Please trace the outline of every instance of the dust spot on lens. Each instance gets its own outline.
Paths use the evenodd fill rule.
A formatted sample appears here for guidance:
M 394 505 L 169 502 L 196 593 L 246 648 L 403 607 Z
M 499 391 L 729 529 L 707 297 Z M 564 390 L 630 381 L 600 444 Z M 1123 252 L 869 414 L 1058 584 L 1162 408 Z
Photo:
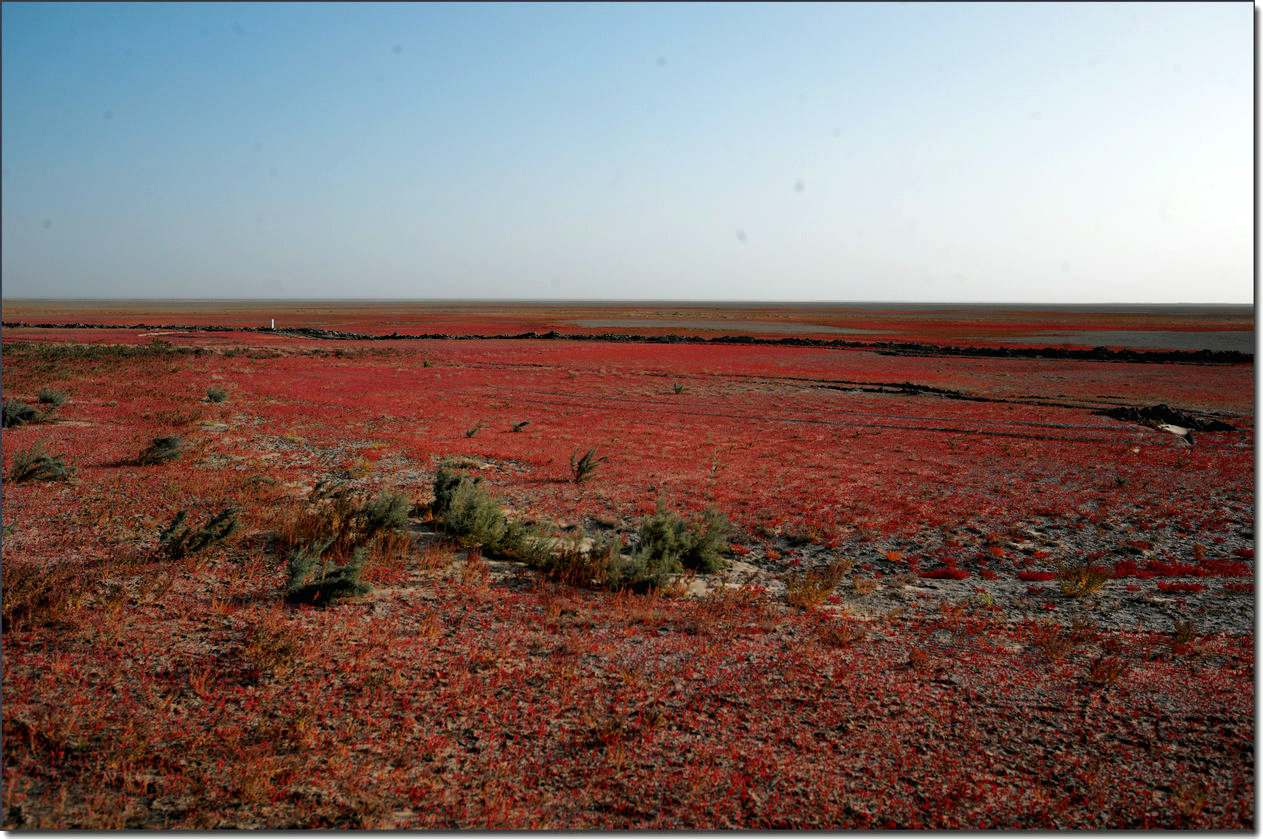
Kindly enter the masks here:
M 103 112 L 103 118 L 106 120 L 111 120 L 114 115 L 112 110 L 108 109 Z
M 402 54 L 403 49 L 400 44 L 395 44 L 392 48 L 392 52 L 396 55 Z
M 748 238 L 746 233 L 744 230 L 738 229 L 736 232 L 736 236 L 739 242 L 746 243 Z
M 42 222 L 42 227 L 45 229 L 50 229 L 52 225 L 51 219 L 45 218 Z

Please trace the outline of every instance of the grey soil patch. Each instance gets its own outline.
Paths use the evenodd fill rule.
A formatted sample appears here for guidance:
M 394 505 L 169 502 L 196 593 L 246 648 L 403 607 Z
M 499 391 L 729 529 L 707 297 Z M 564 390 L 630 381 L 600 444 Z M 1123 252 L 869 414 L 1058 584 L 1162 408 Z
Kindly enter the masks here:
M 1093 347 L 1097 346 L 1176 351 L 1189 351 L 1202 350 L 1253 353 L 1255 342 L 1253 330 L 1219 331 L 1121 330 L 1084 330 L 1080 331 L 1062 331 L 1005 337 L 1001 339 L 991 339 L 1005 343 L 1054 346 L 1063 345 Z
M 694 320 L 638 318 L 618 319 L 588 319 L 568 321 L 573 325 L 589 328 L 680 328 L 718 331 L 733 330 L 744 332 L 798 334 L 802 333 L 837 334 L 882 334 L 883 330 L 840 327 L 817 324 L 768 321 L 733 320 Z

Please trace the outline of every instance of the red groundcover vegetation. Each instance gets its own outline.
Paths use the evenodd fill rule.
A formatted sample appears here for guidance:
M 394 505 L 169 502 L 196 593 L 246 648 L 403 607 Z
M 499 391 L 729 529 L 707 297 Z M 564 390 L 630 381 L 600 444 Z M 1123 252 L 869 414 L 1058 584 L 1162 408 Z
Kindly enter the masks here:
M 4 330 L 3 823 L 5 829 L 287 827 L 476 828 L 1250 828 L 1254 823 L 1254 548 L 1253 365 L 919 357 L 808 347 L 503 340 L 342 342 L 262 334 L 20 329 Z M 587 545 L 631 556 L 650 542 L 641 521 L 674 512 L 692 522 L 708 508 L 727 520 L 722 572 L 681 571 L 650 585 L 616 585 Z M 531 564 L 461 530 L 434 502 L 439 469 L 470 477 L 507 517 L 583 565 Z M 317 578 L 362 572 L 355 588 L 327 603 L 294 593 L 296 569 L 320 538 L 343 533 Z M 1161 403 L 1232 428 L 1208 433 L 1111 419 L 1099 410 Z

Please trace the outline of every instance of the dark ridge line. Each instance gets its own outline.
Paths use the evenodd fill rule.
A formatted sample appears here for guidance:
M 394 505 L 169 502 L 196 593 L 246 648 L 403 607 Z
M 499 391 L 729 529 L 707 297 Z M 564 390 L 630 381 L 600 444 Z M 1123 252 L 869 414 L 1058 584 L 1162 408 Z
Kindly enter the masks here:
M 1095 348 L 946 346 L 914 342 L 864 342 L 839 339 L 793 337 L 765 338 L 732 335 L 708 337 L 671 334 L 655 336 L 615 333 L 573 334 L 528 332 L 509 335 L 454 335 L 443 333 L 373 335 L 308 327 L 284 328 L 207 325 L 187 325 L 56 323 L 33 323 L 21 321 L 0 322 L 6 328 L 168 330 L 203 332 L 244 332 L 332 340 L 376 341 L 425 340 L 564 340 L 618 343 L 685 344 L 723 344 L 769 346 L 789 346 L 865 350 L 887 355 L 904 356 L 1055 359 L 1139 363 L 1237 364 L 1253 362 L 1253 353 L 1222 350 L 1173 351 Z

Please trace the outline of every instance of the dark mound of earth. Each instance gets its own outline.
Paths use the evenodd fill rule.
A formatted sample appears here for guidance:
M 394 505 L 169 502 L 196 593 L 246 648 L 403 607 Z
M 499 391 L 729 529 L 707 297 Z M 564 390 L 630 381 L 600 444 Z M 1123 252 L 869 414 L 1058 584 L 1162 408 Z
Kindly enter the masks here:
M 1144 407 L 1124 406 L 1098 411 L 1097 414 L 1124 421 L 1134 422 L 1152 427 L 1161 424 L 1169 424 L 1197 431 L 1211 432 L 1234 431 L 1235 427 L 1218 419 L 1198 417 L 1176 408 L 1163 404 Z

